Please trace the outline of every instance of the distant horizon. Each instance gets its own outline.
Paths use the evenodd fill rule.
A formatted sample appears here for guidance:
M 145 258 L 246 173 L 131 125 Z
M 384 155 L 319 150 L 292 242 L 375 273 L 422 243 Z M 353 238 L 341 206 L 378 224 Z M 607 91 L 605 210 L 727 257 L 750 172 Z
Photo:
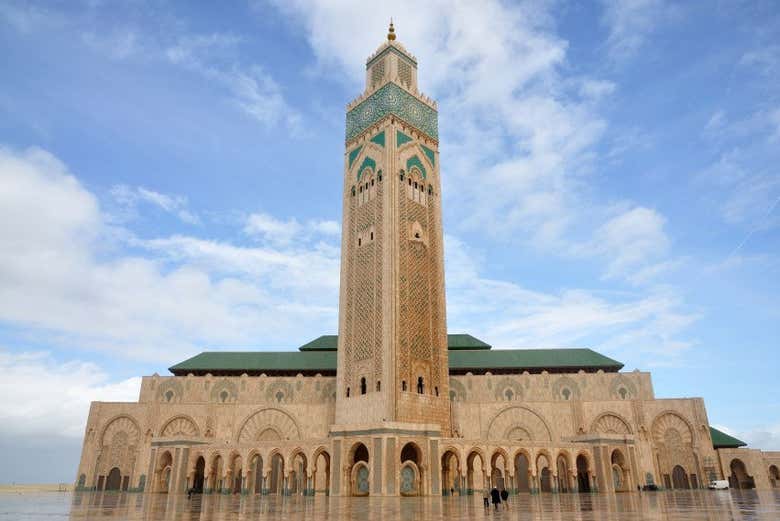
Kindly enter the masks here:
M 363 92 L 366 59 L 383 43 L 391 15 L 399 42 L 418 58 L 420 90 L 438 102 L 448 328 L 505 347 L 589 349 L 651 374 L 657 396 L 697 396 L 705 399 L 710 425 L 764 450 L 780 450 L 780 392 L 776 391 L 780 313 L 780 6 L 770 1 L 742 5 L 725 0 L 703 6 L 651 1 L 431 3 L 366 4 L 265 0 L 215 5 L 184 5 L 20 2 L 0 3 L 0 47 L 8 71 L 0 87 L 0 367 L 0 390 L 13 399 L 0 403 L 0 483 L 73 483 L 91 401 L 135 401 L 144 375 L 165 374 L 172 365 L 205 350 L 269 350 L 337 329 L 346 104 Z

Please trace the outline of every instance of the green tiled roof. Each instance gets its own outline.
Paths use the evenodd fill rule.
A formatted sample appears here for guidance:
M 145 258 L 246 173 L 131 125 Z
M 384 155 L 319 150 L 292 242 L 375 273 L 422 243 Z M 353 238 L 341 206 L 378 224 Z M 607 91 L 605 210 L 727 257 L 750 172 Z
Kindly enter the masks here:
M 746 443 L 723 432 L 711 426 L 710 425 L 710 430 L 713 446 L 715 449 L 722 448 L 737 448 L 746 446 Z
M 338 335 L 323 335 L 299 347 L 299 351 L 336 351 L 337 349 Z
M 448 334 L 448 350 L 489 350 L 492 346 L 468 334 Z M 338 335 L 323 335 L 299 347 L 299 351 L 337 351 Z
M 234 374 L 264 372 L 270 374 L 278 372 L 335 372 L 337 364 L 337 353 L 333 351 L 293 352 L 254 352 L 248 351 L 242 352 L 212 351 L 201 353 L 169 368 L 173 374 L 186 374 L 190 372 L 197 374 L 209 372 L 214 374 L 227 373 Z
M 498 370 L 514 369 L 533 370 L 560 370 L 599 369 L 617 371 L 622 368 L 623 364 L 589 349 L 500 349 L 488 351 L 457 351 L 449 354 L 449 360 L 450 372 L 460 373 L 475 370 L 490 368 Z
M 569 349 L 491 350 L 484 349 L 468 350 L 462 348 L 450 351 L 449 356 L 450 374 L 487 371 L 513 373 L 526 371 L 539 373 L 544 370 L 555 372 L 598 371 L 615 372 L 624 367 L 621 363 L 588 349 Z M 245 372 L 249 374 L 279 374 L 294 375 L 298 373 L 309 374 L 335 374 L 337 365 L 337 352 L 331 349 L 323 350 L 309 349 L 305 351 L 291 352 L 204 352 L 173 366 L 169 370 L 175 375 L 198 374 L 222 374 L 239 375 Z M 326 344 L 333 340 L 322 340 Z

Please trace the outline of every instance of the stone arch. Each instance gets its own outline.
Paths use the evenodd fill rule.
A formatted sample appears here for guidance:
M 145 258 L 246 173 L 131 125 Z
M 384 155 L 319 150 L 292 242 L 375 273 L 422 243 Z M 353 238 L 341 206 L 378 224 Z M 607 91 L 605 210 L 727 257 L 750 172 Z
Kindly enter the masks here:
M 321 446 L 313 451 L 311 460 L 312 464 L 312 494 L 315 495 L 319 492 L 327 495 L 330 491 L 331 467 L 331 456 L 329 451 L 325 446 Z
M 780 487 L 780 470 L 777 465 L 769 465 L 768 472 L 769 476 L 770 484 L 772 488 L 776 488 Z
M 415 496 L 420 495 L 422 479 L 421 475 L 420 468 L 415 462 L 408 460 L 402 463 L 399 474 L 400 481 L 399 486 L 399 491 L 402 496 Z
M 558 490 L 561 492 L 570 492 L 573 486 L 572 477 L 574 465 L 571 460 L 571 456 L 568 451 L 562 449 L 557 454 L 555 463 L 556 467 L 557 483 Z
M 591 492 L 591 479 L 592 469 L 591 458 L 587 451 L 580 451 L 575 458 L 575 464 L 577 484 L 577 488 L 579 492 Z
M 308 458 L 303 448 L 297 447 L 290 452 L 288 463 L 289 472 L 288 487 L 290 494 L 308 494 L 308 489 L 307 480 L 309 472 L 309 463 Z
M 277 433 L 281 440 L 297 440 L 301 439 L 301 430 L 296 420 L 289 414 L 281 409 L 273 408 L 264 408 L 255 412 L 246 419 L 242 424 L 238 432 L 237 440 L 239 444 L 251 444 L 257 441 L 272 441 L 263 437 L 270 432 Z
M 167 421 L 160 430 L 160 436 L 163 437 L 184 436 L 191 437 L 195 437 L 199 436 L 199 429 L 195 421 L 190 416 L 184 415 L 176 415 Z
M 460 495 L 464 487 L 460 480 L 461 470 L 461 460 L 459 450 L 452 446 L 448 446 L 443 449 L 440 459 L 442 480 L 442 496 L 452 495 L 457 491 Z
M 554 461 L 548 451 L 544 450 L 541 450 L 537 453 L 535 461 L 537 474 L 539 481 L 539 488 L 541 492 L 552 492 L 553 480 L 553 470 Z
M 611 467 L 613 488 L 615 492 L 629 491 L 633 488 L 630 483 L 630 473 L 626 457 L 622 450 L 618 449 L 614 449 L 611 454 L 610 460 L 611 462 Z
M 137 442 L 140 436 L 141 430 L 137 421 L 129 415 L 121 414 L 111 418 L 102 429 L 100 438 L 101 440 L 101 445 L 105 446 L 109 444 L 111 435 L 119 431 L 123 431 L 128 433 L 130 442 Z
M 666 444 L 666 434 L 669 429 L 673 429 L 679 433 L 683 444 L 693 446 L 694 438 L 694 430 L 690 423 L 678 413 L 671 411 L 666 411 L 657 415 L 652 424 L 651 430 L 654 442 L 658 445 L 662 445 Z
M 478 447 L 473 447 L 468 452 L 466 457 L 467 477 L 467 488 L 471 493 L 475 490 L 482 490 L 486 485 L 486 468 L 489 462 L 486 458 L 483 450 Z M 479 459 L 479 467 L 475 469 L 475 460 Z
M 580 400 L 580 391 L 578 383 L 570 377 L 566 376 L 563 376 L 556 379 L 552 387 L 552 393 L 553 399 L 566 401 L 573 400 Z
M 609 411 L 610 412 L 605 412 L 596 417 L 596 418 L 591 425 L 590 429 L 590 433 L 627 435 L 632 433 L 632 430 L 627 420 L 617 413 Z
M 450 377 L 449 382 L 449 388 L 450 400 L 457 402 L 466 401 L 468 394 L 466 389 L 462 382 L 454 378 Z
M 738 458 L 733 458 L 730 463 L 729 466 L 731 473 L 729 477 L 730 487 L 738 489 L 755 489 L 755 484 L 754 477 L 748 473 L 748 470 L 744 462 Z
M 512 401 L 521 400 L 524 394 L 524 390 L 520 382 L 510 377 L 503 377 L 494 386 L 494 397 L 496 401 Z
M 490 470 L 491 486 L 496 487 L 500 490 L 504 490 L 506 487 L 506 479 L 510 469 L 510 460 L 506 451 L 501 448 L 496 448 L 491 455 L 490 464 Z M 501 461 L 499 465 L 499 460 Z
M 509 436 L 520 429 L 528 434 L 533 441 L 552 441 L 551 430 L 546 422 L 539 414 L 528 408 L 520 406 L 511 406 L 505 408 L 498 412 L 490 422 L 487 431 L 487 439 L 491 440 L 512 439 Z
M 519 491 L 530 492 L 532 487 L 531 481 L 533 457 L 529 451 L 521 448 L 515 451 L 513 459 L 515 482 L 515 489 Z
M 212 387 L 210 394 L 211 401 L 219 403 L 235 403 L 238 398 L 238 387 L 235 382 L 232 381 L 225 378 L 215 383 Z

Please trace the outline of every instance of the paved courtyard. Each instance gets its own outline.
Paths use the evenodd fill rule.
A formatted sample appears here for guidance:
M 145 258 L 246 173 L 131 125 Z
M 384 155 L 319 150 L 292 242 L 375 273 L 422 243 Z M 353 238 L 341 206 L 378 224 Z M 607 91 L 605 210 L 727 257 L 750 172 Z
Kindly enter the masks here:
M 84 520 L 108 519 L 127 520 L 213 520 L 217 521 L 269 519 L 290 520 L 318 520 L 322 519 L 374 521 L 389 520 L 470 519 L 575 520 L 780 520 L 780 491 L 755 492 L 751 491 L 684 491 L 686 492 L 630 493 L 615 496 L 599 495 L 522 495 L 510 498 L 509 507 L 498 511 L 483 509 L 481 497 L 421 498 L 306 498 L 300 497 L 280 498 L 268 496 L 195 496 L 189 500 L 184 496 L 102 493 L 82 493 L 0 494 L 0 520 L 28 521 L 65 519 Z

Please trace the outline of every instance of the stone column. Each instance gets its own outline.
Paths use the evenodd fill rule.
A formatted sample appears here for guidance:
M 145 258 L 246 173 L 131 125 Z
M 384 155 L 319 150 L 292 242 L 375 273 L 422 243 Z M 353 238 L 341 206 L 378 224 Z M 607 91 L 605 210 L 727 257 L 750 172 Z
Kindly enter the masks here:
M 145 488 L 145 492 L 152 492 L 154 487 L 154 471 L 156 460 L 156 449 L 152 448 L 150 452 L 150 457 L 147 476 L 147 482 Z

